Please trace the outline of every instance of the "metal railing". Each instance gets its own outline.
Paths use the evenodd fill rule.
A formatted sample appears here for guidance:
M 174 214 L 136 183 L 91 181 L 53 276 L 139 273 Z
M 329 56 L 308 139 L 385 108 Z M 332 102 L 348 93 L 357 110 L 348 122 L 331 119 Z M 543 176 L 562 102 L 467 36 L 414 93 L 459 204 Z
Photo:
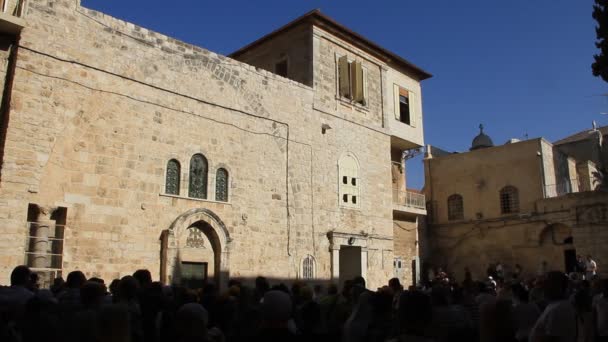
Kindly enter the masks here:
M 571 180 L 562 182 L 554 184 L 545 185 L 545 198 L 551 198 L 556 197 L 575 192 L 577 191 L 577 182 L 576 178 Z
M 28 234 L 25 243 L 25 263 L 29 266 L 36 269 L 55 270 L 61 270 L 63 258 L 63 247 L 65 226 L 56 224 L 42 224 L 38 222 L 26 222 Z
M 417 209 L 426 210 L 426 206 L 425 195 L 418 193 L 403 190 L 393 189 L 393 203 L 403 206 L 415 208 Z

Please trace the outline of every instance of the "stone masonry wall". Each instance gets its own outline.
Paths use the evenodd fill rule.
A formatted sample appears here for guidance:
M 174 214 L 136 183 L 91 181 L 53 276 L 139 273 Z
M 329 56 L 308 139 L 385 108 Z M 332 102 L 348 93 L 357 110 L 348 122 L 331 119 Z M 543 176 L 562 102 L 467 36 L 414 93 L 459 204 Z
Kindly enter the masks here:
M 373 99 L 369 113 L 350 122 L 314 110 L 312 88 L 79 6 L 72 0 L 31 0 L 25 17 L 28 23 L 21 38 L 0 187 L 0 264 L 3 284 L 12 267 L 24 261 L 28 203 L 67 207 L 68 216 L 64 249 L 64 271 L 79 270 L 109 279 L 131 273 L 138 268 L 149 268 L 158 279 L 160 235 L 181 214 L 192 208 L 209 208 L 225 222 L 232 239 L 229 264 L 231 276 L 251 278 L 260 274 L 271 277 L 298 278 L 301 259 L 309 253 L 317 259 L 317 278 L 328 279 L 331 273 L 327 231 L 364 232 L 372 237 L 368 276 L 370 286 L 383 285 L 393 269 L 384 260 L 392 260 L 392 237 L 390 137 L 371 128 L 380 124 Z M 361 175 L 362 201 L 360 210 L 339 209 L 337 162 L 341 154 L 352 150 L 362 162 Z M 209 161 L 208 200 L 187 199 L 189 160 L 194 153 L 203 153 Z M 180 196 L 164 196 L 165 166 L 172 157 L 182 164 Z M 215 169 L 225 167 L 230 173 L 230 196 L 228 204 L 214 201 Z M 328 122 L 333 128 L 328 135 L 321 135 L 321 122 Z

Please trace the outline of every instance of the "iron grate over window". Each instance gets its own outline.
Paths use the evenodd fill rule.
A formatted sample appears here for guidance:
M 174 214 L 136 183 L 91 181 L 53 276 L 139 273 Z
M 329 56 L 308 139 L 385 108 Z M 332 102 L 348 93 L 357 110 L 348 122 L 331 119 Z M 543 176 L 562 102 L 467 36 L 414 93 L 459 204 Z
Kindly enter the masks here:
M 228 202 L 228 177 L 228 172 L 225 168 L 221 168 L 217 170 L 216 177 L 216 192 L 215 196 L 216 201 L 224 202 Z
M 303 279 L 313 279 L 315 275 L 314 276 L 315 264 L 314 259 L 312 256 L 308 255 L 308 256 L 304 258 L 302 266 L 302 273 Z
M 519 201 L 518 188 L 511 186 L 507 186 L 500 190 L 500 200 L 501 214 L 519 213 Z
M 203 199 L 207 199 L 207 187 L 208 165 L 207 159 L 201 154 L 195 154 L 191 159 L 190 163 L 189 184 L 189 197 Z
M 167 166 L 166 172 L 165 189 L 165 193 L 173 195 L 179 195 L 180 191 L 180 179 L 181 169 L 180 164 L 177 160 L 173 159 L 168 161 Z
M 447 201 L 448 209 L 448 220 L 460 220 L 464 219 L 464 215 L 463 198 L 460 194 L 454 194 L 449 196 Z

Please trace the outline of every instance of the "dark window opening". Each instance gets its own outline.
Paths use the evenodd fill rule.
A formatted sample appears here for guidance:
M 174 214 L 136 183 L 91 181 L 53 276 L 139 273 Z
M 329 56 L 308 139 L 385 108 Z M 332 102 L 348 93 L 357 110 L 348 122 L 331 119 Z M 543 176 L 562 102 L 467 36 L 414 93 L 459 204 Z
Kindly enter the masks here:
M 511 186 L 507 186 L 500 191 L 500 199 L 501 213 L 504 214 L 515 213 L 519 212 L 519 199 L 518 192 L 517 188 Z
M 348 196 L 349 195 L 345 194 L 343 196 L 343 202 L 348 203 Z
M 399 99 L 400 121 L 407 124 L 411 124 L 410 111 L 409 98 L 403 95 L 399 95 Z
M 463 196 L 455 194 L 448 197 L 448 220 L 460 220 L 464 219 L 463 200 Z
M 343 176 L 343 184 L 348 184 L 348 177 L 347 176 Z
M 357 198 L 358 197 L 354 196 L 352 198 L 352 203 L 355 204 L 357 203 Z
M 285 77 L 287 77 L 288 71 L 288 65 L 287 60 L 283 60 L 275 64 L 275 73 L 280 76 Z
M 356 178 L 353 178 L 351 182 L 352 185 L 354 186 L 358 185 L 357 184 Z

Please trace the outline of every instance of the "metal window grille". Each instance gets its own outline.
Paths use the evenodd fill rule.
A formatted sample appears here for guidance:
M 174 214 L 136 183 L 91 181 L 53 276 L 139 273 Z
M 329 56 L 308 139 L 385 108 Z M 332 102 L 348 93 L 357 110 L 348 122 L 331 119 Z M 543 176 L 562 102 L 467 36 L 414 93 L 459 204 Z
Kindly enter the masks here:
M 39 275 L 41 286 L 49 286 L 55 277 L 61 276 L 63 259 L 64 241 L 64 236 L 65 226 L 54 224 L 49 225 L 36 222 L 26 222 L 28 234 L 25 243 L 25 263 L 35 272 Z
M 166 176 L 165 189 L 165 194 L 179 195 L 180 191 L 180 177 L 181 169 L 180 165 L 178 161 L 172 158 L 167 164 Z
M 303 270 L 302 274 L 304 279 L 313 279 L 314 277 L 314 261 L 313 257 L 309 255 L 303 261 Z
M 206 199 L 207 197 L 207 186 L 208 164 L 207 159 L 201 154 L 195 154 L 191 159 L 190 165 L 189 182 L 189 197 L 195 198 Z
M 515 213 L 519 212 L 519 202 L 518 189 L 512 186 L 505 186 L 500 192 L 500 199 L 501 213 L 504 214 Z
M 464 219 L 463 196 L 455 194 L 448 197 L 448 220 L 460 220 Z
M 228 171 L 223 168 L 217 169 L 216 178 L 216 201 L 227 202 L 228 200 Z

